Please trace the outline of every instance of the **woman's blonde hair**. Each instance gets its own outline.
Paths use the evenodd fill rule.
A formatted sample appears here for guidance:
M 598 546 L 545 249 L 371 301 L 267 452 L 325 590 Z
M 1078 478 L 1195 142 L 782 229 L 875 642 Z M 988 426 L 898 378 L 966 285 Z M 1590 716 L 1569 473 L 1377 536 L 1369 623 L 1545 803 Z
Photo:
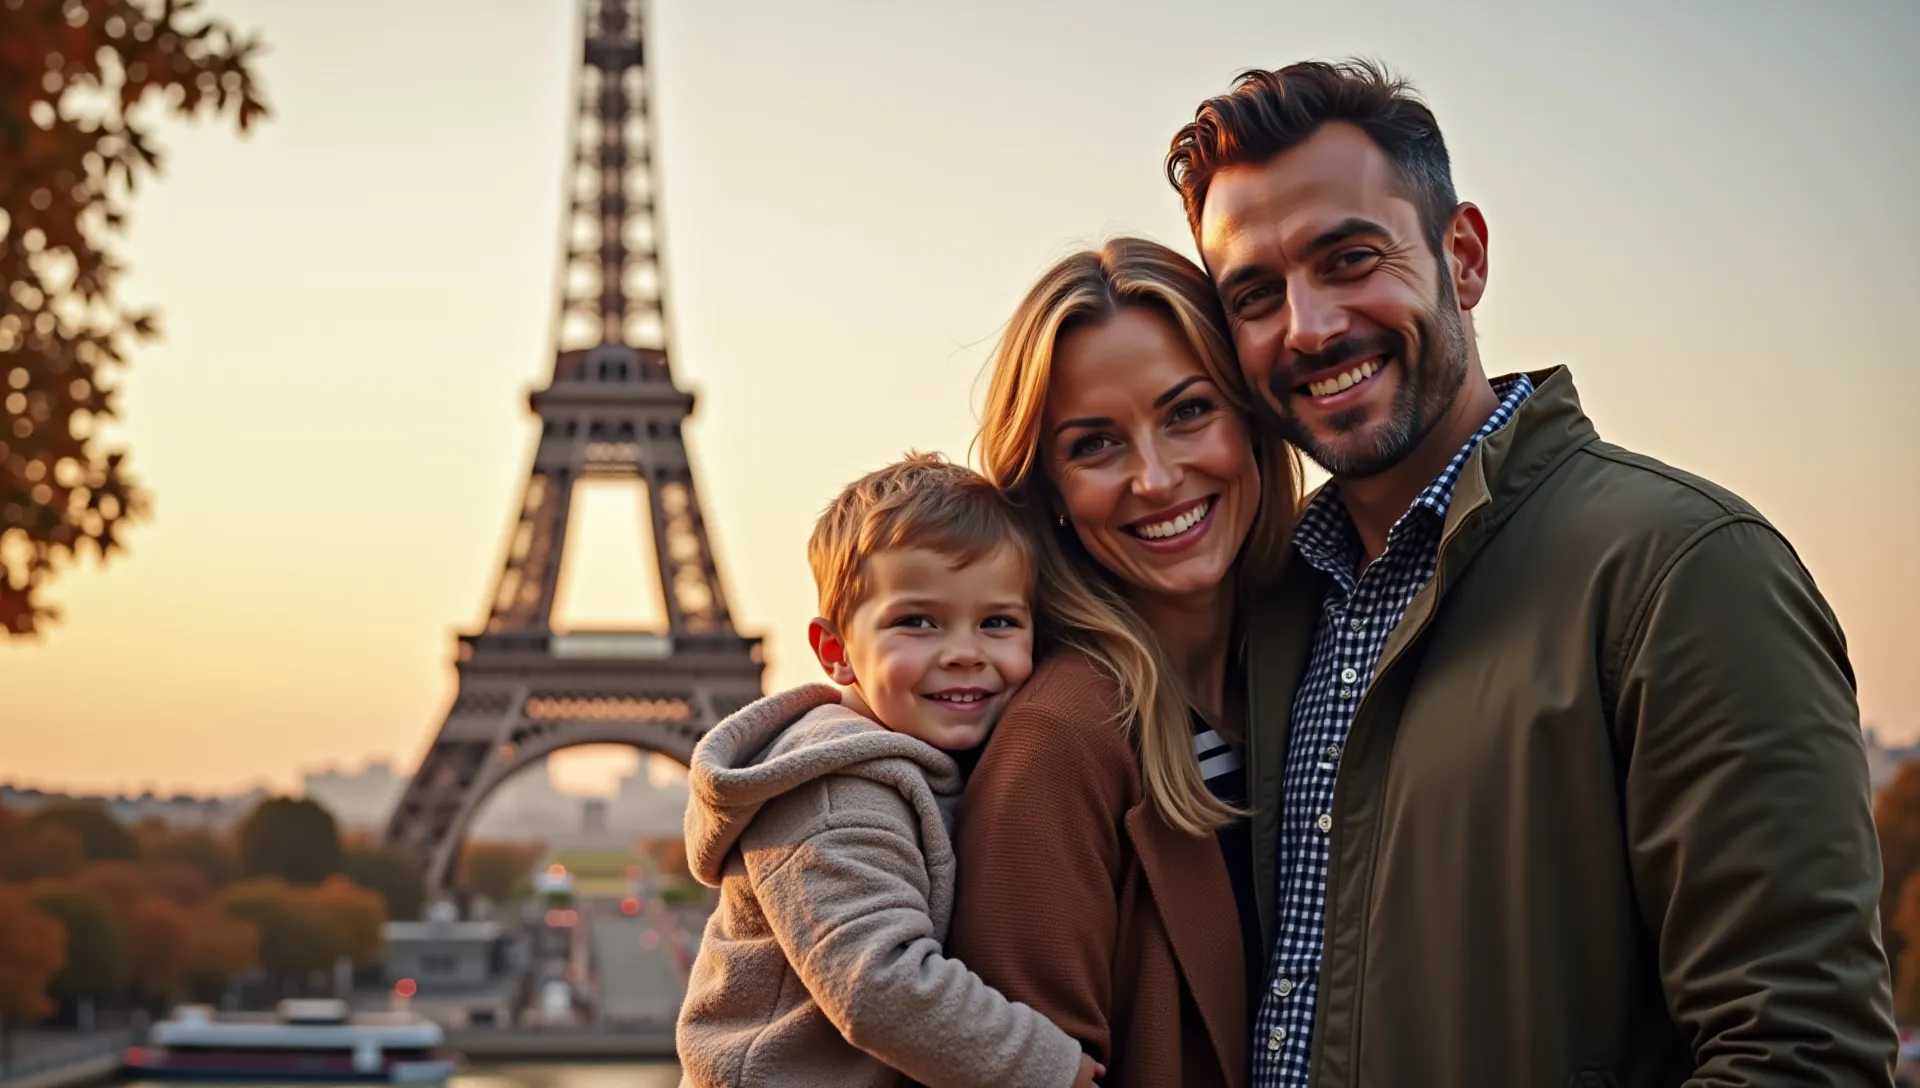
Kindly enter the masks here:
M 1298 458 L 1291 448 L 1253 427 L 1255 397 L 1241 374 L 1213 285 L 1204 272 L 1178 253 L 1150 240 L 1123 237 L 1064 259 L 1044 274 L 1019 305 L 996 350 L 981 426 L 974 445 L 984 475 L 1019 505 L 1034 535 L 1043 634 L 1050 643 L 1078 648 L 1111 674 L 1121 688 L 1126 721 L 1140 756 L 1147 793 L 1169 825 L 1191 834 L 1207 833 L 1230 821 L 1237 813 L 1208 790 L 1194 755 L 1189 697 L 1158 644 L 1113 577 L 1090 556 L 1071 531 L 1056 529 L 1053 516 L 1058 505 L 1043 460 L 1045 406 L 1058 344 L 1070 331 L 1106 321 L 1123 309 L 1137 308 L 1161 314 L 1184 336 L 1224 399 L 1248 421 L 1260 478 L 1260 502 L 1233 576 L 1240 587 L 1258 585 L 1278 570 L 1296 513 L 1301 480 Z

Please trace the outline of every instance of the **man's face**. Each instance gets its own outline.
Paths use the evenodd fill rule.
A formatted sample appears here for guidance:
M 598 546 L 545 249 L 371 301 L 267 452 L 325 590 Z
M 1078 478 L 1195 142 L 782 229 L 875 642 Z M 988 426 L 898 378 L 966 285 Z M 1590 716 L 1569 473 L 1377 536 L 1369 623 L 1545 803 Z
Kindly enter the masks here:
M 1281 434 L 1336 477 L 1361 480 L 1393 468 L 1418 446 L 1452 404 L 1469 371 L 1470 349 L 1463 311 L 1477 304 L 1484 279 L 1484 223 L 1469 205 L 1454 215 L 1442 254 L 1436 257 L 1424 238 L 1418 207 L 1403 194 L 1391 159 L 1357 127 L 1332 122 L 1298 145 L 1264 164 L 1228 168 L 1215 175 L 1201 212 L 1199 244 L 1229 318 L 1241 367 L 1275 415 Z M 1478 242 L 1465 274 L 1452 252 L 1462 230 Z

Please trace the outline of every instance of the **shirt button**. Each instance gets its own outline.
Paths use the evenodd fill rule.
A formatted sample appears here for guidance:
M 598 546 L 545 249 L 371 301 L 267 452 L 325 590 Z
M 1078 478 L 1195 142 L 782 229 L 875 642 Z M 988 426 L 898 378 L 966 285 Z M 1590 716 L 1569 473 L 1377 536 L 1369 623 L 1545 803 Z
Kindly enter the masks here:
M 1356 682 L 1358 678 L 1358 672 L 1354 669 L 1349 667 L 1343 669 L 1340 674 L 1340 679 L 1343 683 L 1352 684 Z
M 1284 1037 L 1284 1029 L 1275 1028 L 1270 1034 L 1267 1042 L 1267 1046 L 1270 1051 L 1276 1051 L 1281 1048 Z
M 1340 691 L 1339 696 L 1342 701 L 1350 701 L 1353 697 L 1353 689 L 1349 687 L 1343 687 Z
M 1333 822 L 1330 814 L 1323 813 L 1318 816 L 1316 822 L 1316 826 L 1322 833 L 1330 831 Z
M 1332 744 L 1327 747 L 1325 751 L 1325 756 L 1328 763 L 1337 763 L 1341 756 L 1342 752 L 1341 746 L 1337 744 Z
M 1350 621 L 1350 630 L 1357 633 L 1363 630 L 1364 624 L 1361 619 L 1355 618 Z
M 1275 984 L 1273 988 L 1275 993 L 1279 996 L 1284 997 L 1288 996 L 1293 990 L 1294 986 L 1291 980 L 1287 978 L 1281 978 Z

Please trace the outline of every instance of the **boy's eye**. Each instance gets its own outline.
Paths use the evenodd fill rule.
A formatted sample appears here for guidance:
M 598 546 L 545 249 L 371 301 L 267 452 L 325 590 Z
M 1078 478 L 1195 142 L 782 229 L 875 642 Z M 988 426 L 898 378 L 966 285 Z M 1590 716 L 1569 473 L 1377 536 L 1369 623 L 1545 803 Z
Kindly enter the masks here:
M 923 614 L 915 614 L 897 618 L 890 626 L 922 629 L 927 628 L 932 628 L 934 625 L 931 617 Z

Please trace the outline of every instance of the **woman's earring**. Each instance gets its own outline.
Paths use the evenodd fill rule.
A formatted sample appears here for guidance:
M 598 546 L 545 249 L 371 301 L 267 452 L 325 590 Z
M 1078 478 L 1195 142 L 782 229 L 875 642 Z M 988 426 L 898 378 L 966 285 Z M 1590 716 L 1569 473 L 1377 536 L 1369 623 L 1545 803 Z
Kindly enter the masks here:
M 1058 527 L 1065 528 L 1067 524 L 1067 520 L 1064 515 L 1057 515 L 1056 519 Z

